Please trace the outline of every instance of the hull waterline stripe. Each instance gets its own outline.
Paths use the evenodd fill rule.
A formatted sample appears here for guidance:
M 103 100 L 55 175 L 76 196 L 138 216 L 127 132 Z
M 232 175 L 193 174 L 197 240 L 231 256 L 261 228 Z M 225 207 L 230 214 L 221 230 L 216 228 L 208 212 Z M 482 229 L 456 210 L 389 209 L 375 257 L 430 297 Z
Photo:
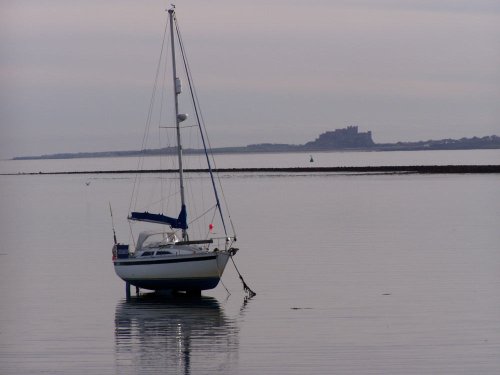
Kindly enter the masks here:
M 122 266 L 145 265 L 150 265 L 170 263 L 174 263 L 193 262 L 211 260 L 216 259 L 218 255 L 210 255 L 212 256 L 207 256 L 192 258 L 163 259 L 139 260 L 135 260 L 123 261 L 119 260 L 114 262 L 114 266 Z

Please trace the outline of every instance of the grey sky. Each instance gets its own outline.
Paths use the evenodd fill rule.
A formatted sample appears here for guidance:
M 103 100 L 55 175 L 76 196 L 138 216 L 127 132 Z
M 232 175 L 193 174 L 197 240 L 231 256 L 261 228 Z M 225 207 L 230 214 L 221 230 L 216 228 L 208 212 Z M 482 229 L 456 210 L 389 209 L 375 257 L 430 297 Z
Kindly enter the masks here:
M 468 137 L 500 134 L 500 0 L 321 0 L 299 1 L 292 0 L 214 1 L 186 0 L 176 2 L 178 17 L 213 147 L 265 142 L 305 143 L 324 131 L 355 124 L 363 131 L 373 130 L 375 142 Z M 65 152 L 136 149 L 140 147 L 166 14 L 165 10 L 171 1 L 147 0 L 84 0 L 62 1 L 1 0 L 0 8 L 0 157 Z

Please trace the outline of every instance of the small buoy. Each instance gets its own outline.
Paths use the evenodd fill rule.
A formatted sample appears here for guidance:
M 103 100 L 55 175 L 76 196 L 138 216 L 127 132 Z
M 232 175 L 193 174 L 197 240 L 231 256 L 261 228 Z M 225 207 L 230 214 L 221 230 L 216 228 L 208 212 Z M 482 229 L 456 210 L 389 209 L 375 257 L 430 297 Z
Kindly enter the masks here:
M 209 231 L 212 232 L 214 227 L 214 226 L 211 222 L 209 225 Z

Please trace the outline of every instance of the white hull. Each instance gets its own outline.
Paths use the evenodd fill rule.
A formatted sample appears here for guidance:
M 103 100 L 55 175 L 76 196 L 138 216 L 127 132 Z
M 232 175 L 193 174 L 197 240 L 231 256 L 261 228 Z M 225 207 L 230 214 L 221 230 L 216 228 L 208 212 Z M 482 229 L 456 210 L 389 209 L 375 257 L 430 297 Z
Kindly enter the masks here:
M 116 259 L 114 262 L 114 268 L 117 275 L 125 281 L 135 286 L 146 289 L 155 290 L 179 290 L 184 291 L 212 289 L 216 287 L 224 270 L 230 255 L 228 251 L 220 251 L 216 252 L 203 252 L 187 255 L 158 256 L 146 259 L 140 258 Z

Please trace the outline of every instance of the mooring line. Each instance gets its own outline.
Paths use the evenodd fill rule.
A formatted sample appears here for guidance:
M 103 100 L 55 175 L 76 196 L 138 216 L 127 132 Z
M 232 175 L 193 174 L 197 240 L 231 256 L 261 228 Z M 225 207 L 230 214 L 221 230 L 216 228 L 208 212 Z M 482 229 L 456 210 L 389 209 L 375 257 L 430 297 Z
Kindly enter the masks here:
M 230 257 L 235 268 L 243 285 L 243 287 L 244 291 L 248 294 L 248 298 L 251 298 L 255 296 L 256 294 L 246 283 L 243 278 L 243 277 L 240 272 L 236 265 L 236 264 L 233 258 L 233 255 L 230 254 Z

